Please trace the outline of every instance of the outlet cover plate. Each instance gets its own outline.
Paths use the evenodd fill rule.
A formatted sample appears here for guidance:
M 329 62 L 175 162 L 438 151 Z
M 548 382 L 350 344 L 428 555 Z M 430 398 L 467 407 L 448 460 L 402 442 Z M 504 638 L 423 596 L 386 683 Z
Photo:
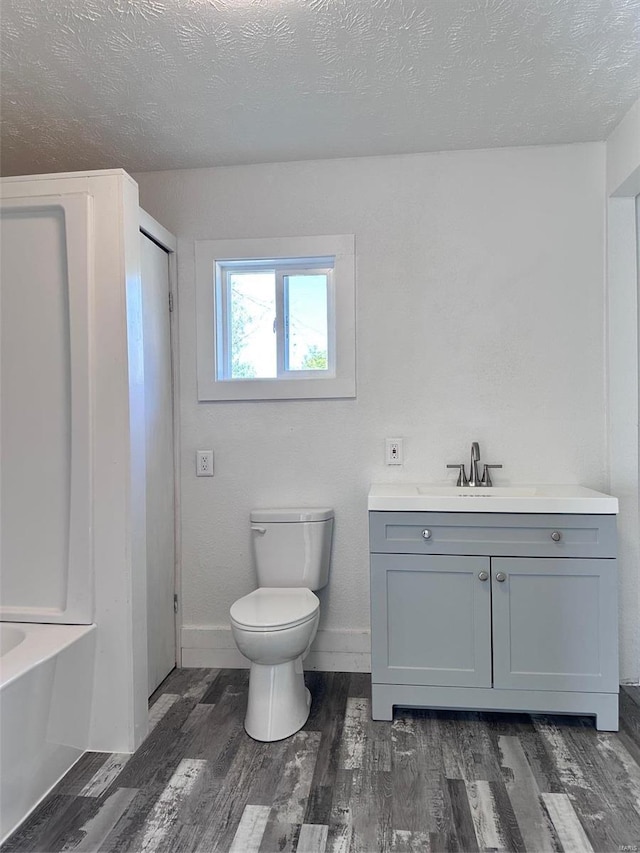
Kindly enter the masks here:
M 213 477 L 213 450 L 198 450 L 196 453 L 196 475 L 199 477 Z
M 387 438 L 385 441 L 385 461 L 387 465 L 403 465 L 403 438 Z

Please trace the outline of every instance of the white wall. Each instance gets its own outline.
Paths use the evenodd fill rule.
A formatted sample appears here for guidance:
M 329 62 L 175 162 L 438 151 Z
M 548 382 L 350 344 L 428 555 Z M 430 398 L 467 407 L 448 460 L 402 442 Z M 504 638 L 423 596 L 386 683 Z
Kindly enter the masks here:
M 142 205 L 178 236 L 182 451 L 182 589 L 184 662 L 190 665 L 237 662 L 227 627 L 229 604 L 255 586 L 249 549 L 248 514 L 252 506 L 299 504 L 335 506 L 336 526 L 330 585 L 321 594 L 321 627 L 311 665 L 335 669 L 367 668 L 369 613 L 366 495 L 371 480 L 443 481 L 452 477 L 444 464 L 468 460 L 470 441 L 479 440 L 484 461 L 504 463 L 495 482 L 578 482 L 598 489 L 606 486 L 604 343 L 604 275 L 605 145 L 579 145 L 289 163 L 137 175 Z M 355 233 L 357 262 L 357 399 L 336 401 L 200 403 L 196 402 L 194 251 L 195 239 L 309 235 Z M 383 466 L 384 436 L 405 437 L 405 464 L 401 469 Z M 215 450 L 215 477 L 196 479 L 193 469 L 196 448 Z
M 607 304 L 608 328 L 607 364 L 608 384 L 608 429 L 610 490 L 619 497 L 620 511 L 618 520 L 621 660 L 622 679 L 637 683 L 640 679 L 640 528 L 639 509 L 640 505 L 638 403 L 639 382 L 638 357 L 638 282 L 638 232 L 635 196 L 640 193 L 640 101 L 638 99 L 607 141 L 607 210 L 608 300 Z

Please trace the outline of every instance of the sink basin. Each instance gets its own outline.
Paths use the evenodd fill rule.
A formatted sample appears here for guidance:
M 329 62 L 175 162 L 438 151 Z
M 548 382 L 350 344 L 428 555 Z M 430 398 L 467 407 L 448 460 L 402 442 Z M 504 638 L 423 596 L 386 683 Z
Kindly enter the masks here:
M 386 511 L 483 512 L 520 513 L 614 514 L 618 513 L 618 501 L 615 497 L 577 485 L 530 485 L 496 486 L 489 488 L 460 487 L 435 484 L 396 483 L 392 484 L 372 484 L 368 498 L 368 510 Z
M 424 495 L 443 496 L 466 497 L 533 497 L 536 493 L 535 487 L 520 487 L 498 486 L 488 488 L 476 487 L 459 487 L 443 486 L 417 485 L 416 488 L 419 494 Z

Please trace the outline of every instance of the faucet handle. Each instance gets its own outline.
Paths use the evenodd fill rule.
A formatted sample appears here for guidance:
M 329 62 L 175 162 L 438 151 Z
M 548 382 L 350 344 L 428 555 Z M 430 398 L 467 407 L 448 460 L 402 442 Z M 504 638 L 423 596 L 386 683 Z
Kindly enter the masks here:
M 464 487 L 468 486 L 468 481 L 465 470 L 464 463 L 460 463 L 458 464 L 447 464 L 446 468 L 453 469 L 459 469 L 459 474 L 456 486 L 460 487 Z
M 481 485 L 485 487 L 492 487 L 493 485 L 489 471 L 489 469 L 500 469 L 503 467 L 502 464 L 484 464 L 483 474 L 481 481 Z

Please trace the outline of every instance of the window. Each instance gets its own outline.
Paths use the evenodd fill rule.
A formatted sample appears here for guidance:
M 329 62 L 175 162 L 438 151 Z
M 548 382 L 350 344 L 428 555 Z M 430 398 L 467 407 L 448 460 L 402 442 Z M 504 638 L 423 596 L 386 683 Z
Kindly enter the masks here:
M 308 238 L 275 238 L 260 240 L 203 241 L 196 242 L 198 393 L 199 400 L 280 399 L 355 396 L 355 301 L 353 236 L 332 236 Z
M 333 256 L 315 259 L 305 258 L 264 261 L 218 261 L 215 266 L 217 339 L 216 376 L 218 381 L 242 379 L 292 378 L 294 373 L 334 375 L 335 349 L 334 325 L 331 321 L 333 313 Z

